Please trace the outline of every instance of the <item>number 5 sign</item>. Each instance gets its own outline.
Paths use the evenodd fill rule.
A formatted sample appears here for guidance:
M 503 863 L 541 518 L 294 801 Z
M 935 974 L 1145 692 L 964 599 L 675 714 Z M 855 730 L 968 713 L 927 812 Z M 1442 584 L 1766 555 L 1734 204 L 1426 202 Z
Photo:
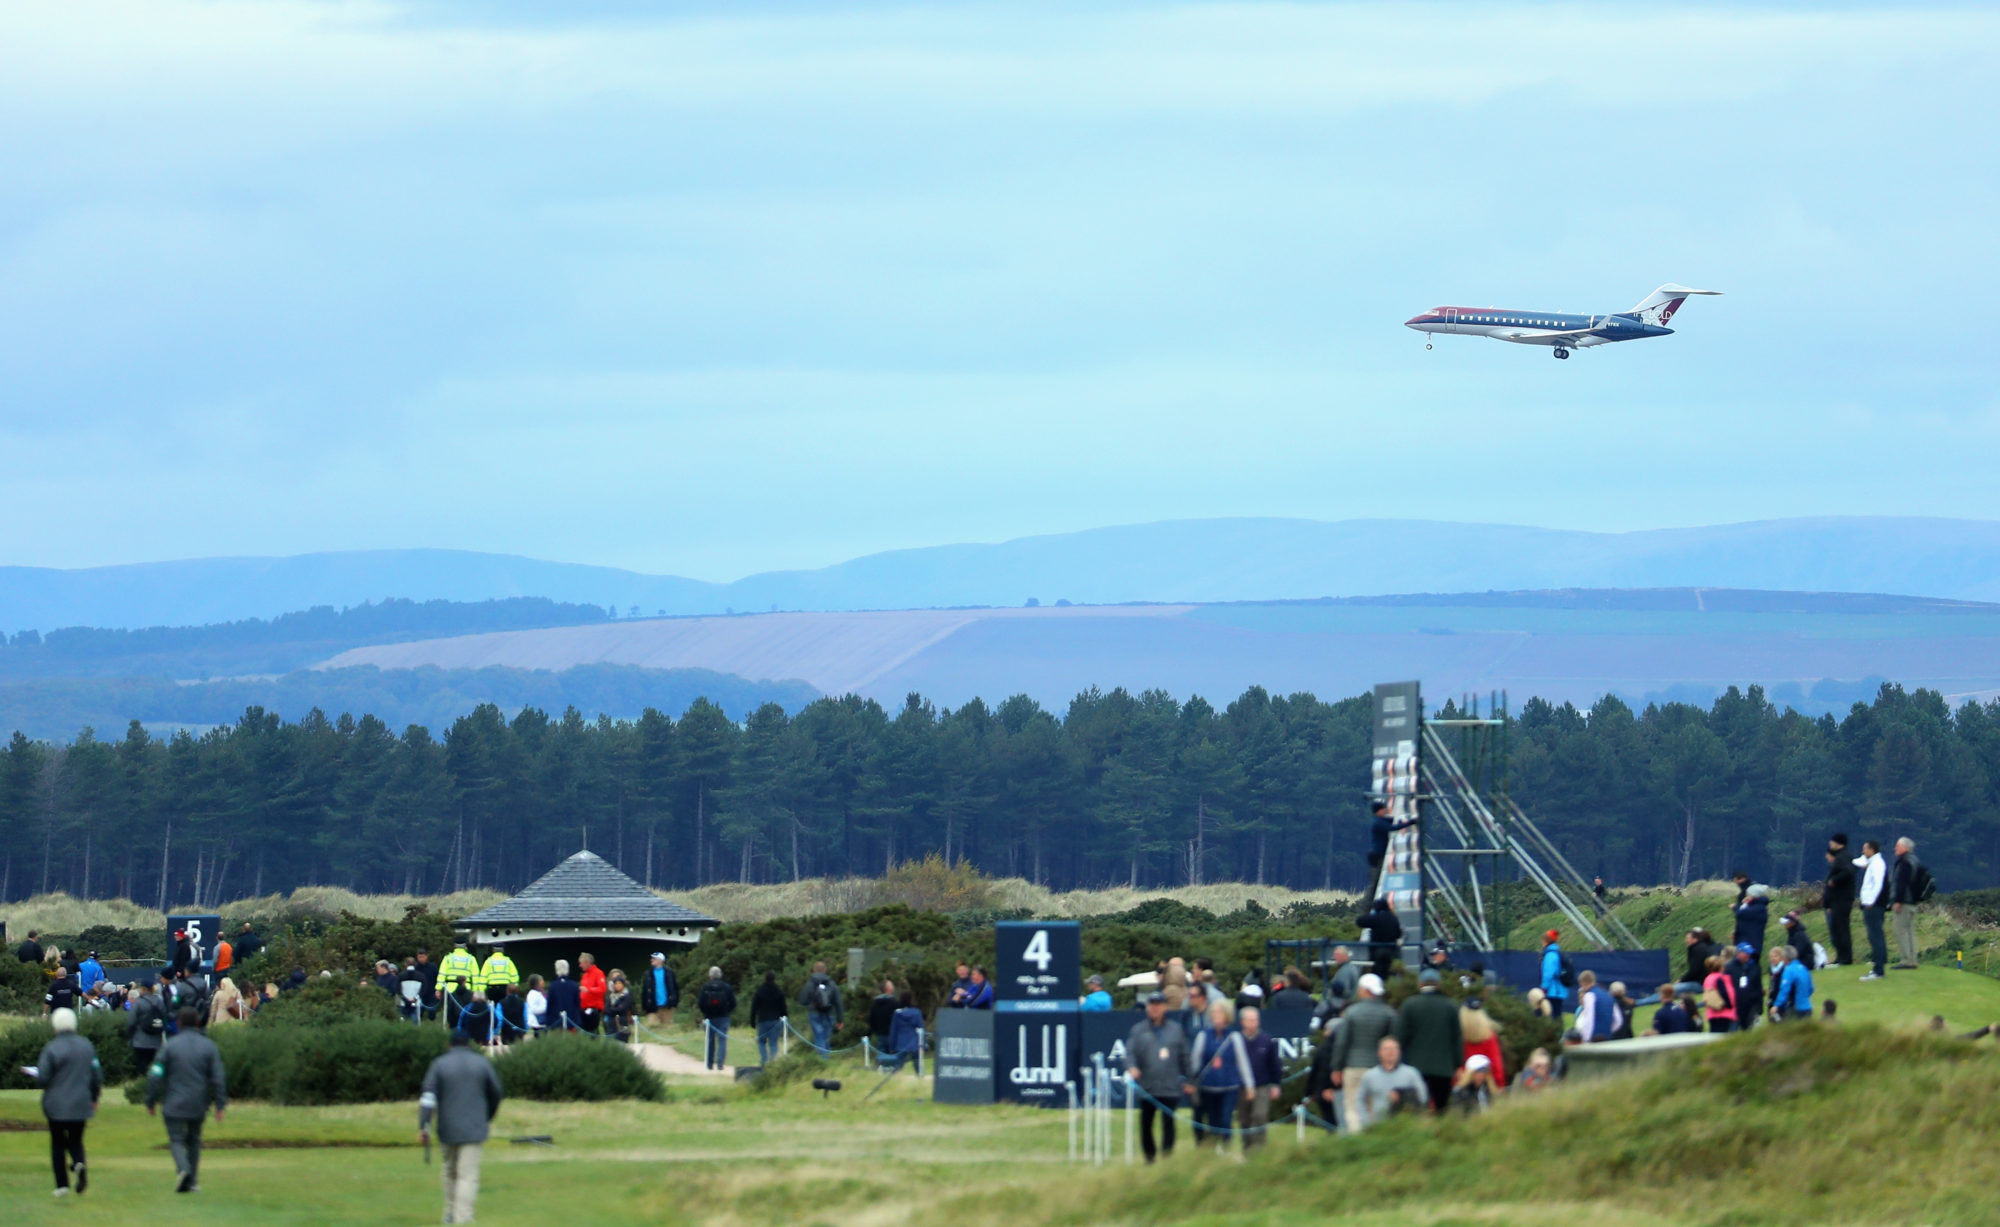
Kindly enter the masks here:
M 168 916 L 167 929 L 169 942 L 168 947 L 171 953 L 174 932 L 185 931 L 192 950 L 192 964 L 197 967 L 212 962 L 215 957 L 215 944 L 220 939 L 221 922 L 219 916 L 209 915 Z
M 1080 926 L 1075 922 L 1003 922 L 996 925 L 996 963 L 993 983 L 999 1001 L 1042 1001 L 1074 1003 L 1081 993 L 1080 954 Z

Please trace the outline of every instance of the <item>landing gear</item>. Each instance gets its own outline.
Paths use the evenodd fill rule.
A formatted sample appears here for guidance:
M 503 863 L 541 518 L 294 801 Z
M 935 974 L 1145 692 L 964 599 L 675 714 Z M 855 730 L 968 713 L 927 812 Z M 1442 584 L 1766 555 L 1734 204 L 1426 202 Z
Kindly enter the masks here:
M 1570 352 L 1567 348 L 1561 347 L 1557 347 L 1552 351 L 1555 358 L 1561 360 L 1567 360 L 1570 356 Z
M 1427 351 L 1431 350 L 1433 346 L 1430 333 L 1426 333 L 1426 343 L 1425 347 Z

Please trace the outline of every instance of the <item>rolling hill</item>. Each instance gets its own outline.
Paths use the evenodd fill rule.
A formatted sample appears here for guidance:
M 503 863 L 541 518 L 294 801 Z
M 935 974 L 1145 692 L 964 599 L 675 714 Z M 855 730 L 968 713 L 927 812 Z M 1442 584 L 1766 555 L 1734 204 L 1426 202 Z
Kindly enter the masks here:
M 135 627 L 213 623 L 392 598 L 469 601 L 532 595 L 656 615 L 704 615 L 738 611 L 836 611 L 1021 605 L 1030 598 L 1080 603 L 1264 601 L 1343 596 L 1539 589 L 1717 588 L 1888 593 L 1967 600 L 2000 600 L 2000 523 L 1968 520 L 1853 517 L 1781 520 L 1657 531 L 1608 533 L 1408 520 L 1211 519 L 1122 526 L 988 544 L 945 545 L 872 554 L 816 570 L 762 573 L 725 583 L 455 550 L 358 551 L 277 558 L 217 558 L 80 569 L 0 567 L 0 626 L 47 631 L 62 626 Z

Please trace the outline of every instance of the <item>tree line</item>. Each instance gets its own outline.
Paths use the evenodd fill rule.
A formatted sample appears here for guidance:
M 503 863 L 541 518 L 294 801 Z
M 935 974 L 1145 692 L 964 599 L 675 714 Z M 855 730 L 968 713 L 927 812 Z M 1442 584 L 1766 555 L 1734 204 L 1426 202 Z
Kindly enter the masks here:
M 213 902 L 318 883 L 371 892 L 433 893 L 475 887 L 517 889 L 583 845 L 658 887 L 875 873 L 930 854 L 1058 887 L 1177 884 L 1230 879 L 1307 888 L 1364 886 L 1371 709 L 1367 696 L 1331 702 L 1251 688 L 1225 707 L 1157 692 L 1084 692 L 1058 714 L 1024 696 L 942 710 L 914 694 L 895 710 L 856 696 L 757 706 L 740 722 L 705 698 L 674 719 L 651 707 L 634 721 L 480 704 L 437 735 L 418 723 L 397 732 L 375 716 L 329 718 L 317 709 L 295 723 L 253 706 L 231 725 L 159 740 L 135 721 L 118 741 L 85 732 L 64 745 L 15 736 L 0 757 L 0 899 L 56 889 L 158 903 Z M 1888 686 L 1838 720 L 1777 709 L 1758 688 L 1731 689 L 1707 707 L 1667 702 L 1638 711 L 1612 696 L 1585 710 L 1534 699 L 1508 719 L 1509 789 L 1582 871 L 1618 882 L 1680 882 L 1738 871 L 1779 883 L 1819 877 L 1826 832 L 1914 837 L 1949 889 L 1994 883 L 2000 859 L 2000 702 L 1951 708 L 1937 692 Z

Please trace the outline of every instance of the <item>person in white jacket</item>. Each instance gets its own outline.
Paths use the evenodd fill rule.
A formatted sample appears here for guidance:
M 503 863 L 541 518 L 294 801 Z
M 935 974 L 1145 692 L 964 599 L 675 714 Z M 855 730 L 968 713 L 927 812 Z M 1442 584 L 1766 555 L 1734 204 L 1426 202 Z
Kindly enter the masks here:
M 1885 977 L 1887 955 L 1884 919 L 1889 892 L 1886 862 L 1881 855 L 1879 840 L 1865 840 L 1862 846 L 1863 855 L 1854 859 L 1853 863 L 1862 876 L 1857 900 L 1862 912 L 1869 945 L 1872 966 L 1869 973 L 1860 978 L 1864 981 L 1879 980 Z

